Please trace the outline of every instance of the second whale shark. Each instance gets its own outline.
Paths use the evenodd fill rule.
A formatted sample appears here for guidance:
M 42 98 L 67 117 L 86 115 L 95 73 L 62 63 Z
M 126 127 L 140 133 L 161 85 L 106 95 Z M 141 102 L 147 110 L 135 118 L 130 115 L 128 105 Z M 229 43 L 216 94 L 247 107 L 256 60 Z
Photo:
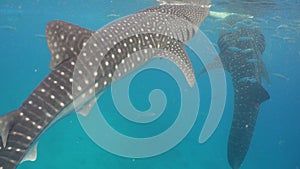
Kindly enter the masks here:
M 265 49 L 265 38 L 255 23 L 249 18 L 239 15 L 230 15 L 223 20 L 223 28 L 219 36 L 218 45 L 220 49 L 220 57 L 224 67 L 230 74 L 233 82 L 234 92 L 234 112 L 228 141 L 227 154 L 230 166 L 234 169 L 239 169 L 247 153 L 250 146 L 252 136 L 254 132 L 256 121 L 261 103 L 262 103 L 270 98 L 268 93 L 262 85 L 262 77 L 269 83 L 269 77 L 266 68 L 262 59 L 262 55 Z
M 250 146 L 252 136 L 254 132 L 255 126 L 259 111 L 259 108 L 262 103 L 270 98 L 268 93 L 262 85 L 262 77 L 269 83 L 269 77 L 264 63 L 261 57 L 265 48 L 265 38 L 257 26 L 252 20 L 252 19 L 245 16 L 235 14 L 226 17 L 223 22 L 223 27 L 218 40 L 218 45 L 220 49 L 220 57 L 224 67 L 230 74 L 233 82 L 234 92 L 234 112 L 228 142 L 227 154 L 230 166 L 234 169 L 239 169 L 247 153 Z
M 234 112 L 228 141 L 227 154 L 229 163 L 232 169 L 239 169 L 243 162 L 249 149 L 259 111 L 259 108 L 262 103 L 270 98 L 269 94 L 262 85 L 262 81 L 263 77 L 269 84 L 269 78 L 266 67 L 262 59 L 262 55 L 265 49 L 265 39 L 258 26 L 253 21 L 251 16 L 230 13 L 216 12 L 211 12 L 210 15 L 214 17 L 223 19 L 222 27 L 218 41 L 218 46 L 220 50 L 219 56 L 221 60 L 217 60 L 201 71 L 200 74 L 215 68 L 223 68 L 229 72 L 233 83 L 234 93 Z

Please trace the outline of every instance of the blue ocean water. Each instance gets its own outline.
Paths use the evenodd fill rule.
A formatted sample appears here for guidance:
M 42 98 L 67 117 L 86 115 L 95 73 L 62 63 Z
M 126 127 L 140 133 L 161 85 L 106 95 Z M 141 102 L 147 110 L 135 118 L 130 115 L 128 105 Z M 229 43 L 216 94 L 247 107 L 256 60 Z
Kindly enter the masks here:
M 300 50 L 299 46 L 300 42 L 300 0 L 272 1 L 263 1 L 262 6 L 234 1 L 212 1 L 212 10 L 243 13 L 255 16 L 255 20 L 259 23 L 266 38 L 266 48 L 263 58 L 266 64 L 271 80 L 271 84 L 263 83 L 272 98 L 262 104 L 258 118 L 255 131 L 249 151 L 241 169 L 259 169 L 263 168 L 282 169 L 300 169 L 300 129 L 299 124 L 300 116 L 298 112 L 300 99 L 299 80 Z M 103 0 L 44 1 L 32 1 L 2 0 L 0 6 L 0 33 L 2 41 L 0 45 L 1 59 L 0 74 L 1 80 L 0 87 L 1 91 L 0 100 L 1 107 L 0 114 L 2 115 L 17 108 L 30 93 L 49 72 L 50 54 L 44 37 L 46 24 L 53 20 L 64 20 L 92 30 L 96 30 L 114 20 L 158 3 L 153 0 Z M 190 132 L 179 144 L 172 149 L 155 157 L 136 159 L 118 156 L 106 151 L 93 142 L 84 131 L 74 113 L 59 121 L 45 132 L 38 141 L 38 156 L 36 162 L 26 162 L 20 165 L 19 169 L 35 169 L 45 168 L 62 169 L 69 168 L 76 169 L 83 168 L 92 169 L 96 168 L 111 169 L 184 169 L 229 169 L 230 167 L 227 161 L 227 141 L 231 124 L 233 105 L 233 95 L 232 84 L 228 80 L 226 105 L 223 116 L 217 129 L 211 138 L 203 144 L 198 144 L 198 137 L 208 112 L 210 100 L 210 86 L 208 76 L 195 76 L 200 91 L 201 101 L 197 120 Z M 159 88 L 165 92 L 168 101 L 164 115 L 157 121 L 148 125 L 137 125 L 124 120 L 118 113 L 113 103 L 110 90 L 105 90 L 98 102 L 107 120 L 114 128 L 120 132 L 137 137 L 146 137 L 154 135 L 168 128 L 177 117 L 180 107 L 180 96 L 177 85 L 173 78 L 166 74 L 153 70 L 141 72 L 133 81 L 130 87 L 130 97 L 133 104 L 139 110 L 146 110 L 151 104 L 147 101 L 150 89 Z M 221 20 L 208 17 L 200 28 L 213 43 L 217 42 Z M 188 49 L 196 74 L 204 67 Z

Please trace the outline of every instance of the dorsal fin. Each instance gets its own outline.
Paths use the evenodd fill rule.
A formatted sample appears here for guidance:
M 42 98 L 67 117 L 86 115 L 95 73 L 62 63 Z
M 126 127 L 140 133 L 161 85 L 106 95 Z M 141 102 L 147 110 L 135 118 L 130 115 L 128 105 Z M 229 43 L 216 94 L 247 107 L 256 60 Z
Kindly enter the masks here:
M 82 48 L 84 42 L 86 42 L 88 38 L 92 35 L 92 31 L 85 29 L 73 24 L 61 21 L 52 21 L 47 24 L 46 29 L 46 37 L 48 46 L 51 53 L 51 59 L 50 68 L 53 69 L 63 62 L 64 61 L 72 57 L 77 57 L 77 56 Z
M 100 95 L 95 96 L 97 97 L 93 97 L 84 104 L 79 106 L 75 108 L 75 111 L 79 114 L 83 116 L 87 116 L 96 103 L 100 96 Z M 78 103 L 81 101 L 76 100 L 77 103 L 78 101 Z

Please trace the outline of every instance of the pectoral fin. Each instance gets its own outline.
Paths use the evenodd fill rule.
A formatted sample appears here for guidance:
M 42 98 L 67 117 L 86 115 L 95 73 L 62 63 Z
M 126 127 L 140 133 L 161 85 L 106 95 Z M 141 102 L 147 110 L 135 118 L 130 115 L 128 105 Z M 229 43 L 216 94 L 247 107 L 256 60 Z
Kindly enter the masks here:
M 89 102 L 85 104 L 80 108 L 76 111 L 77 113 L 83 116 L 87 116 L 97 101 L 99 97 L 95 97 L 93 98 L 89 101 Z
M 35 161 L 37 158 L 37 144 L 39 143 L 37 143 L 32 147 L 31 148 L 24 157 L 21 161 L 21 163 L 25 162 L 26 161 Z
M 184 45 L 183 43 L 178 41 L 177 43 L 170 43 L 170 45 L 165 48 L 168 49 L 158 54 L 159 57 L 163 57 L 168 59 L 170 60 L 178 66 L 185 76 L 188 83 L 190 87 L 193 87 L 195 82 L 195 77 L 194 70 L 192 66 L 191 62 L 185 50 Z

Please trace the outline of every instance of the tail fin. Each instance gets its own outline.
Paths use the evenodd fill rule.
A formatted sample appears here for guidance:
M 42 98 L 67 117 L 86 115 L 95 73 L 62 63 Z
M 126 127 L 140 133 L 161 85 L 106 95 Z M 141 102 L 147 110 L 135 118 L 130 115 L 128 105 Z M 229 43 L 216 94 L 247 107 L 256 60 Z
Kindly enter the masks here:
M 235 84 L 234 108 L 234 112 L 231 129 L 230 130 L 230 135 L 228 141 L 228 159 L 229 163 L 233 169 L 238 169 L 242 163 L 246 155 L 249 148 L 254 131 L 257 117 L 259 110 L 259 105 L 263 102 L 269 99 L 270 97 L 267 91 L 258 82 L 254 83 L 248 82 L 243 83 L 239 83 Z

